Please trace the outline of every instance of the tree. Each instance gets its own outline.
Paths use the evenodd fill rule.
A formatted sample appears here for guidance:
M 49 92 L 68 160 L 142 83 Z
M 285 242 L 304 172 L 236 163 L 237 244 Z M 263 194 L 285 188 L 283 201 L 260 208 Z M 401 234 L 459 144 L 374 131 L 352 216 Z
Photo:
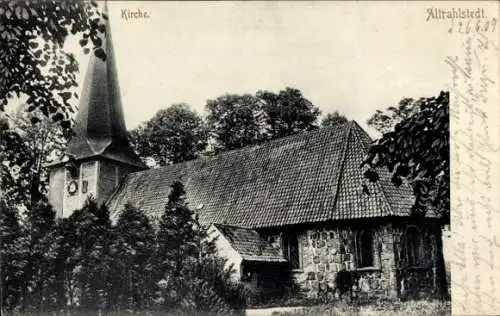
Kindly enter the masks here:
M 25 246 L 26 240 L 24 239 L 21 225 L 17 210 L 0 198 L 0 269 L 1 273 L 0 286 L 0 308 L 2 314 L 19 306 L 22 301 L 22 295 L 27 283 L 24 274 L 24 269 L 26 265 L 25 254 Z
M 55 218 L 55 214 L 49 205 L 43 202 L 39 202 L 27 211 L 27 216 L 20 218 L 17 209 L 8 205 L 4 201 L 0 201 L 1 211 L 1 220 L 2 240 L 1 244 L 2 250 L 2 307 L 5 311 L 15 309 L 24 313 L 33 312 L 37 313 L 59 309 L 65 305 L 64 294 L 57 278 L 58 272 L 55 265 L 58 249 L 58 242 Z
M 119 276 L 116 281 L 120 284 L 117 287 L 118 291 L 116 300 L 120 306 L 130 310 L 143 311 L 150 308 L 151 299 L 154 293 L 154 277 L 153 264 L 155 249 L 155 233 L 147 217 L 137 208 L 127 204 L 118 219 L 115 229 L 117 237 L 116 240 L 116 253 L 114 257 L 113 274 Z
M 373 127 L 377 130 L 382 133 L 386 133 L 391 131 L 397 123 L 408 118 L 418 112 L 420 108 L 420 104 L 424 99 L 415 100 L 412 98 L 404 98 L 398 103 L 397 107 L 391 106 L 387 108 L 385 112 L 380 110 L 376 110 L 375 114 L 371 116 L 367 123 L 368 125 Z
M 30 194 L 30 184 L 25 182 L 20 179 L 24 174 L 20 173 L 21 167 L 26 164 L 25 157 L 29 157 L 30 153 L 21 136 L 16 132 L 11 130 L 9 123 L 5 117 L 0 117 L 0 154 L 1 158 L 0 171 L 0 192 L 2 201 L 9 204 L 10 206 L 27 201 Z
M 116 236 L 112 230 L 108 211 L 105 206 L 98 207 L 96 201 L 89 198 L 82 209 L 75 210 L 69 218 L 63 220 L 61 227 L 62 242 L 58 260 L 63 263 L 62 272 L 64 276 L 65 291 L 71 307 L 77 307 L 88 312 L 107 311 L 115 305 L 110 294 L 114 292 L 113 287 L 117 286 L 115 282 L 120 276 L 112 273 L 114 251 L 112 246 L 116 244 Z
M 407 181 L 412 185 L 416 198 L 414 209 L 415 213 L 425 213 L 429 207 L 438 212 L 445 222 L 449 223 L 449 196 L 450 192 L 449 179 L 449 92 L 441 92 L 438 97 L 422 98 L 417 102 L 419 109 L 395 125 L 393 130 L 385 134 L 370 148 L 368 156 L 364 163 L 372 168 L 366 174 L 369 179 L 374 180 L 378 178 L 374 167 L 387 167 L 392 174 L 392 182 L 398 186 L 402 184 L 403 179 Z
M 23 299 L 24 297 L 23 308 L 25 311 L 42 312 L 56 310 L 65 306 L 64 290 L 57 277 L 58 273 L 56 264 L 56 260 L 59 249 L 59 238 L 56 228 L 55 212 L 52 210 L 51 206 L 44 202 L 39 202 L 28 211 L 25 223 L 25 227 L 24 234 L 27 240 L 26 247 L 26 259 L 27 263 L 24 270 L 24 275 L 27 281 L 27 285 L 24 290 Z
M 0 164 L 1 188 L 5 199 L 10 203 L 24 206 L 31 209 L 30 204 L 34 204 L 45 199 L 48 182 L 48 174 L 45 166 L 50 163 L 60 158 L 66 145 L 66 139 L 60 126 L 42 115 L 30 116 L 39 118 L 36 122 L 32 123 L 25 109 L 26 105 L 21 107 L 11 116 L 3 115 L 0 124 L 0 160 L 4 163 Z
M 231 94 L 227 94 L 212 100 L 207 100 L 206 107 L 208 113 L 207 120 L 208 127 L 211 135 L 215 141 L 215 151 L 231 150 L 259 143 L 265 138 L 263 133 L 262 122 L 259 116 L 259 104 L 257 98 L 249 94 L 239 95 Z
M 346 123 L 349 121 L 348 120 L 345 115 L 341 114 L 337 111 L 333 112 L 335 113 L 328 113 L 325 118 L 321 121 L 321 126 L 323 127 L 334 126 L 340 124 Z
M 295 134 L 301 131 L 305 131 L 312 130 L 317 128 L 316 122 L 320 113 L 319 109 L 303 96 L 300 90 L 288 87 L 276 93 L 265 91 L 258 91 L 256 96 L 262 104 L 261 107 L 264 114 L 268 139 L 275 139 Z
M 193 263 L 198 259 L 198 243 L 196 231 L 197 224 L 195 220 L 193 212 L 188 208 L 185 199 L 185 192 L 183 186 L 180 182 L 174 182 L 171 187 L 171 191 L 168 197 L 168 201 L 159 223 L 159 228 L 157 236 L 158 240 L 158 256 L 157 258 L 159 265 L 157 269 L 162 275 L 160 276 L 170 284 L 167 287 L 173 292 L 169 294 L 171 301 L 166 303 L 173 306 L 180 304 L 181 298 L 185 296 L 185 283 L 182 279 L 184 275 L 183 272 L 185 267 L 192 267 Z
M 304 131 L 312 130 L 317 128 L 316 122 L 320 113 L 319 109 L 303 96 L 299 89 L 287 88 L 276 93 L 268 91 L 258 91 L 255 95 L 247 94 L 241 95 L 229 94 L 207 101 L 206 108 L 208 113 L 207 120 L 210 133 L 215 142 L 215 152 L 240 148 L 291 135 Z
M 392 174 L 392 182 L 398 187 L 405 181 L 411 185 L 416 198 L 412 211 L 414 216 L 421 216 L 430 211 L 435 212 L 441 219 L 443 224 L 450 224 L 450 173 L 449 140 L 449 92 L 441 91 L 438 97 L 422 98 L 414 103 L 417 108 L 411 110 L 409 114 L 394 126 L 393 130 L 387 132 L 370 147 L 368 155 L 364 162 L 369 168 L 364 174 L 371 181 L 377 181 L 379 177 L 375 167 L 386 167 Z M 438 257 L 437 271 L 438 279 L 438 295 L 442 298 L 448 296 L 443 257 L 441 253 Z M 437 250 L 442 252 L 442 239 L 438 238 Z M 396 113 L 393 109 L 389 111 Z M 406 100 L 403 104 L 407 104 Z
M 157 236 L 158 244 L 156 260 L 158 264 L 156 270 L 160 272 L 158 285 L 161 293 L 157 300 L 161 307 L 170 311 L 178 311 L 191 315 L 218 315 L 239 314 L 244 310 L 245 302 L 241 286 L 233 283 L 230 279 L 232 271 L 224 269 L 226 261 L 216 255 L 214 241 L 208 237 L 207 228 L 199 225 L 197 217 L 188 207 L 185 198 L 185 193 L 182 183 L 175 181 L 172 185 L 165 211 L 161 217 Z
M 202 119 L 198 114 L 190 109 L 188 105 L 182 103 L 173 105 L 156 113 L 154 117 L 131 132 L 131 143 L 140 156 L 145 158 L 149 157 L 153 158 L 158 165 L 163 166 L 190 160 L 197 158 L 206 147 L 208 135 Z
M 242 283 L 232 281 L 232 275 L 234 272 L 233 266 L 227 267 L 227 260 L 218 256 L 215 247 L 214 240 L 208 240 L 205 245 L 204 255 L 195 267 L 193 273 L 199 281 L 190 283 L 191 291 L 194 295 L 193 301 L 197 302 L 198 306 L 197 310 L 206 311 L 219 311 L 222 306 L 227 314 L 244 314 L 247 303 L 247 294 Z M 202 291 L 197 290 L 198 284 L 210 284 L 211 290 L 206 289 Z M 206 290 L 213 294 L 209 296 L 209 299 L 204 298 L 203 295 Z M 211 306 L 216 304 L 219 306 Z
M 31 113 L 41 113 L 55 122 L 59 122 L 64 129 L 70 129 L 70 114 L 75 111 L 69 100 L 76 96 L 72 91 L 77 85 L 75 74 L 78 70 L 78 65 L 73 55 L 64 51 L 63 46 L 70 34 L 82 36 L 79 43 L 84 47 L 85 54 L 89 52 L 88 44 L 92 42 L 95 56 L 105 59 L 106 55 L 101 46 L 102 42 L 101 36 L 105 31 L 105 25 L 104 21 L 107 17 L 99 12 L 96 1 L 89 2 L 81 0 L 73 1 L 53 0 L 29 2 L 25 1 L 8 0 L 0 2 L 0 36 L 2 43 L 0 47 L 0 57 L 2 61 L 0 65 L 0 112 L 3 112 L 9 101 L 15 97 L 25 96 L 28 104 L 27 111 Z M 33 116 L 32 120 L 36 122 L 37 116 Z

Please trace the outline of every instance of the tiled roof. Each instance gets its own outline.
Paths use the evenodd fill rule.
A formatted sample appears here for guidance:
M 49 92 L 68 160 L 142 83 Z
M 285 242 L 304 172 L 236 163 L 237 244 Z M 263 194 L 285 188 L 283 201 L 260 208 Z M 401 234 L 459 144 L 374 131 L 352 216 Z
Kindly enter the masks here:
M 213 224 L 229 242 L 235 251 L 236 251 L 241 255 L 244 260 L 249 261 L 280 262 L 285 262 L 288 260 L 285 259 L 281 250 L 272 246 L 269 242 L 261 237 L 255 230 L 246 228 L 217 224 Z
M 70 141 L 65 153 L 77 160 L 95 156 L 104 157 L 143 169 L 147 168 L 137 155 L 132 150 L 128 141 L 122 106 L 112 43 L 109 23 L 106 21 L 106 34 L 101 47 L 106 51 L 107 57 L 105 62 L 91 53 L 88 67 L 84 81 L 74 130 L 75 135 Z
M 333 220 L 393 216 L 408 216 L 414 199 L 411 189 L 407 186 L 393 187 L 388 171 L 380 170 L 381 181 L 369 184 L 364 178 L 361 164 L 371 141 L 369 137 L 355 121 L 348 123 L 282 138 L 259 145 L 223 153 L 213 157 L 205 157 L 179 164 L 129 174 L 108 202 L 112 216 L 116 217 L 128 201 L 135 204 L 152 217 L 159 217 L 164 209 L 172 181 L 179 180 L 184 183 L 190 207 L 197 210 L 201 223 L 216 223 L 253 228 L 321 222 Z M 362 183 L 367 183 L 370 194 L 363 193 Z

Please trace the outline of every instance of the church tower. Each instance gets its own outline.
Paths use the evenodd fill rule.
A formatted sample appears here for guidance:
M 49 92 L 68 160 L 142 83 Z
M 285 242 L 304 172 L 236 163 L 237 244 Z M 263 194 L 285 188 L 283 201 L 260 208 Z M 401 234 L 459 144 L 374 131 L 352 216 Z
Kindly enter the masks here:
M 50 166 L 49 187 L 49 200 L 57 213 L 58 217 L 67 217 L 76 209 L 81 208 L 89 195 L 93 196 L 99 204 L 103 203 L 117 187 L 122 179 L 129 173 L 145 169 L 145 165 L 133 151 L 128 141 L 122 106 L 109 22 L 107 20 L 105 36 L 102 46 L 107 56 L 105 62 L 91 53 L 87 71 L 84 81 L 73 137 L 69 143 L 65 153 L 67 160 Z M 108 11 L 105 4 L 104 12 Z

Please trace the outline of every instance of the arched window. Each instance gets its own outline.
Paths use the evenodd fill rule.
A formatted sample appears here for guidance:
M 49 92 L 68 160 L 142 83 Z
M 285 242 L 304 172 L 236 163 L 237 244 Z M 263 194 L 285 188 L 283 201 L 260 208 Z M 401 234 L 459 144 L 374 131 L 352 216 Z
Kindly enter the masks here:
M 406 230 L 405 235 L 405 245 L 407 264 L 411 266 L 419 266 L 422 262 L 422 243 L 421 232 L 417 227 L 413 226 L 409 226 Z
M 356 260 L 357 268 L 372 267 L 374 266 L 373 239 L 373 234 L 371 230 L 363 230 L 357 233 L 356 240 Z

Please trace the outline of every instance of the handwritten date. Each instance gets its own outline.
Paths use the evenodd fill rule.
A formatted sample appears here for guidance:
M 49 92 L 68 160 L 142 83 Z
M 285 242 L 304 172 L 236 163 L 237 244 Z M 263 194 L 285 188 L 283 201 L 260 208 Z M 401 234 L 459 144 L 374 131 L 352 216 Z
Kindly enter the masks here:
M 451 25 L 448 30 L 448 33 L 453 34 L 451 33 L 460 34 L 469 34 L 474 32 L 477 33 L 492 33 L 496 31 L 498 21 L 496 17 L 489 19 L 475 19 L 461 20 L 451 19 Z

